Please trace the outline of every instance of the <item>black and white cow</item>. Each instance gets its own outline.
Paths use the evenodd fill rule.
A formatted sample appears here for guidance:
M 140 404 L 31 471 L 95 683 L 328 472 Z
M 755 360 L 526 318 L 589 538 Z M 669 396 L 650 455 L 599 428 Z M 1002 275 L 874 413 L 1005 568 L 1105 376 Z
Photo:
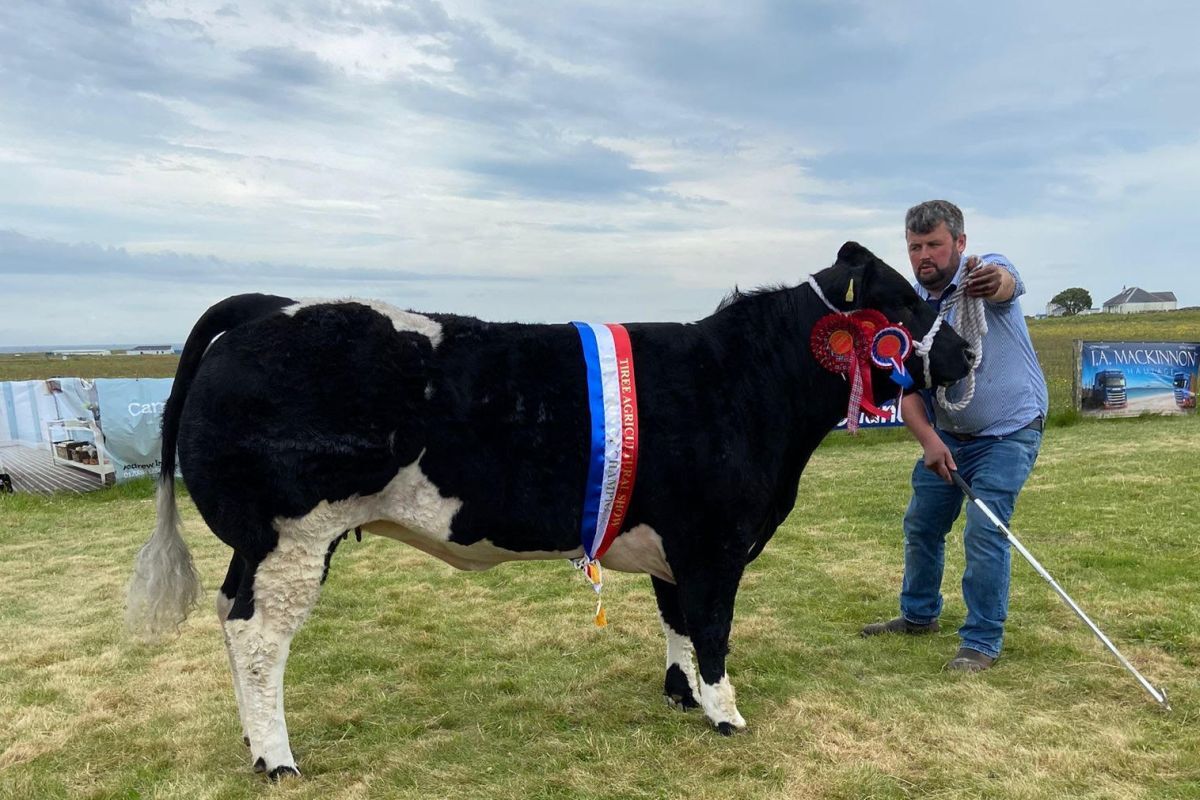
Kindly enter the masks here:
M 187 340 L 164 416 L 157 528 L 139 556 L 129 594 L 129 624 L 151 634 L 175 629 L 195 602 L 200 588 L 180 531 L 174 494 L 175 448 L 185 482 L 204 521 L 234 552 L 217 599 L 241 721 L 255 767 L 276 777 L 297 772 L 283 716 L 283 674 L 291 640 L 316 602 L 330 554 L 344 532 L 357 528 L 406 542 L 461 569 L 485 569 L 505 560 L 578 558 L 590 421 L 580 340 L 572 325 L 502 324 L 443 314 L 418 314 L 369 300 L 305 301 L 252 293 L 222 300 L 200 319 Z M 602 560 L 605 567 L 651 575 L 667 640 L 666 696 L 680 707 L 699 707 L 722 734 L 745 726 L 724 668 L 735 598 L 741 575 L 794 506 L 801 471 L 815 448 L 847 411 L 848 383 L 818 365 L 809 347 L 811 327 L 829 311 L 809 285 L 735 295 L 699 323 L 629 324 L 640 406 L 640 450 L 635 488 L 622 531 Z M 858 244 L 847 243 L 832 266 L 815 275 L 824 295 L 840 307 L 877 309 L 921 338 L 936 318 L 900 275 Z M 962 339 L 944 326 L 932 341 L 931 372 L 935 383 L 949 384 L 967 374 L 970 356 Z M 878 372 L 876 402 L 887 400 L 889 381 Z M 908 369 L 921 386 L 924 370 L 914 355 Z

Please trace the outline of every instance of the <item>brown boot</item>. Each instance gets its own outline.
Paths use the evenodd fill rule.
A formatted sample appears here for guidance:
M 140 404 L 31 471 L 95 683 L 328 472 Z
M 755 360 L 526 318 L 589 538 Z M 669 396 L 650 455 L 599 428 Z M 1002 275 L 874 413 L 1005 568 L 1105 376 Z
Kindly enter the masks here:
M 969 673 L 979 672 L 990 668 L 996 659 L 976 650 L 960 647 L 957 652 L 955 657 L 945 665 L 945 670 L 957 671 Z
M 886 622 L 868 624 L 861 630 L 861 637 L 868 637 L 894 633 L 912 635 L 921 635 L 939 632 L 940 626 L 936 620 L 926 624 L 919 624 L 913 623 L 902 617 L 898 617 Z

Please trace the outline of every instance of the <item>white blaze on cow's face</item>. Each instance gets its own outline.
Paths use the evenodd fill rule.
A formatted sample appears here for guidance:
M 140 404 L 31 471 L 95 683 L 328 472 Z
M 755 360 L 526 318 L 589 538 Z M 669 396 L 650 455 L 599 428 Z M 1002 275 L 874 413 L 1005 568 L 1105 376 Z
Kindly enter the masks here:
M 310 298 L 302 298 L 292 305 L 281 310 L 285 315 L 293 316 L 304 308 L 320 305 L 346 303 L 354 303 L 368 307 L 386 317 L 391 321 L 397 332 L 411 332 L 426 336 L 435 350 L 442 341 L 442 327 L 440 323 L 424 315 L 400 309 L 378 300 L 354 298 L 332 299 Z

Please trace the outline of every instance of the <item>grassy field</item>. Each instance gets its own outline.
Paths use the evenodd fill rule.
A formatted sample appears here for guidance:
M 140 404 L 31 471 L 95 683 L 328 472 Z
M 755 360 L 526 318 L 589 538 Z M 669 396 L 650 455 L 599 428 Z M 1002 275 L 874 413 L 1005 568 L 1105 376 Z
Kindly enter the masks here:
M 607 631 L 591 627 L 592 593 L 565 563 L 505 565 L 487 573 L 459 573 L 409 547 L 368 536 L 339 550 L 320 603 L 294 643 L 287 679 L 289 727 L 305 778 L 271 787 L 251 772 L 241 740 L 220 633 L 208 603 L 163 647 L 135 645 L 120 630 L 124 587 L 134 553 L 153 525 L 150 486 L 136 483 L 82 497 L 0 496 L 0 797 L 5 798 L 624 798 L 1194 798 L 1200 795 L 1200 561 L 1199 426 L 1186 417 L 1089 422 L 1051 430 L 1012 527 L 1150 680 L 1169 688 L 1175 711 L 1164 715 L 1028 566 L 1016 559 L 1008 638 L 1003 658 L 987 674 L 964 676 L 942 672 L 964 612 L 956 585 L 961 573 L 961 528 L 951 535 L 944 634 L 918 640 L 861 640 L 858 627 L 893 614 L 902 570 L 899 525 L 914 454 L 912 443 L 844 437 L 817 452 L 801 483 L 801 502 L 743 582 L 729 665 L 750 730 L 727 740 L 712 734 L 699 714 L 669 710 L 660 699 L 663 643 L 647 579 L 609 574 Z M 210 593 L 222 577 L 228 553 L 183 502 L 185 531 Z
M 92 379 L 100 377 L 125 378 L 149 378 L 174 377 L 178 361 L 178 355 L 130 355 L 53 357 L 41 354 L 0 354 L 0 381 L 40 380 L 55 377 L 75 377 Z

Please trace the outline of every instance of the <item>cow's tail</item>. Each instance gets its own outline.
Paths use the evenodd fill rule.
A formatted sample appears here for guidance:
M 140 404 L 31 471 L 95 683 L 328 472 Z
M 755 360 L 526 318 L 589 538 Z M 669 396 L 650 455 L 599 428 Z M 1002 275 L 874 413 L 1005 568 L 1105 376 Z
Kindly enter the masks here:
M 137 555 L 127 595 L 126 626 L 130 632 L 144 639 L 154 640 L 177 629 L 200 600 L 202 587 L 189 550 L 181 535 L 181 522 L 175 494 L 176 449 L 182 412 L 188 391 L 208 347 L 217 336 L 235 327 L 292 304 L 293 300 L 271 295 L 247 294 L 228 298 L 209 309 L 195 325 L 185 344 L 162 419 L 161 468 L 157 490 L 157 519 L 153 534 Z

